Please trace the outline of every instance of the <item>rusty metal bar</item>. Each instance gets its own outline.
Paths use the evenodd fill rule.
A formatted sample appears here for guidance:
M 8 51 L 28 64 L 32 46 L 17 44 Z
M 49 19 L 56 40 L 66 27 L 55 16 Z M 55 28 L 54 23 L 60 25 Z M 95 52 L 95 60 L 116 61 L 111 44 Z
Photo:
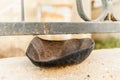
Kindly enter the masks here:
M 31 22 L 1 22 L 0 25 L 0 36 L 4 36 L 17 35 L 39 35 L 54 34 L 72 34 L 87 33 L 120 33 L 120 23 L 118 22 L 93 22 L 95 23 L 91 22 L 84 22 L 72 23 L 68 23 L 64 22 L 66 23 L 61 22 L 57 23 L 47 23 Z

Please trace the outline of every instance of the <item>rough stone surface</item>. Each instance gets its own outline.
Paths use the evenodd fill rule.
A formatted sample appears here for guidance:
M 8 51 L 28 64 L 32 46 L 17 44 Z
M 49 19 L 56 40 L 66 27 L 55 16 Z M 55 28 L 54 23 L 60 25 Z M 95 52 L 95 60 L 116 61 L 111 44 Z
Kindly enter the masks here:
M 0 80 L 119 80 L 120 78 L 120 48 L 116 49 L 112 49 L 102 50 L 97 50 L 93 51 L 89 57 L 83 62 L 80 64 L 71 66 L 63 67 L 49 68 L 45 68 L 37 67 L 32 64 L 27 57 L 21 57 L 11 58 L 1 59 L 0 62 Z

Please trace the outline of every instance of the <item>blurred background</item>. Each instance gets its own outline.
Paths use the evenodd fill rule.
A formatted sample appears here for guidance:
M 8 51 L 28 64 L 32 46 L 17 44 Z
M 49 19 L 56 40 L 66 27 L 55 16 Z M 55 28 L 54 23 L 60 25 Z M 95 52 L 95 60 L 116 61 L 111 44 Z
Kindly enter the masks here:
M 79 16 L 77 12 L 76 5 L 76 1 L 74 0 L 26 0 L 24 1 L 25 7 L 25 22 L 84 22 Z M 70 34 L 64 35 L 66 34 L 60 35 L 49 35 L 43 36 L 45 35 L 39 35 L 41 38 L 49 40 L 62 40 L 74 38 L 93 38 L 95 41 L 96 42 L 95 49 L 100 49 L 113 48 L 120 47 L 120 33 L 111 33 L 107 34 L 103 33 L 105 34 Z M 35 36 L 31 35 L 25 36 L 0 36 L 0 58 L 12 57 L 19 56 L 24 56 L 25 54 L 25 52 L 30 42 Z M 1 0 L 0 7 L 0 22 L 20 22 L 21 20 L 21 0 Z M 93 19 L 97 18 L 101 13 L 102 11 L 102 5 L 101 0 L 83 0 L 83 4 L 85 12 L 87 15 L 89 17 Z M 119 18 L 119 10 L 117 10 L 120 4 L 120 2 L 119 0 L 115 0 L 113 1 L 114 9 L 113 7 L 114 13 L 114 14 L 118 16 Z

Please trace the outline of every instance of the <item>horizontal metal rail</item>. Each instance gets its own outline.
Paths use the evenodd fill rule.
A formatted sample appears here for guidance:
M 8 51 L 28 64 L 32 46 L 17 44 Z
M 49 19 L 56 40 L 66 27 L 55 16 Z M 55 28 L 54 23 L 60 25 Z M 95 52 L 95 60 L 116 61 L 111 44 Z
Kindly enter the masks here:
M 0 36 L 4 36 L 17 35 L 45 35 L 52 34 L 50 35 L 55 34 L 73 34 L 88 33 L 120 33 L 120 22 L 77 22 L 73 23 L 55 22 L 57 23 L 53 22 L 49 23 L 45 22 L 47 23 L 33 22 L 0 22 Z

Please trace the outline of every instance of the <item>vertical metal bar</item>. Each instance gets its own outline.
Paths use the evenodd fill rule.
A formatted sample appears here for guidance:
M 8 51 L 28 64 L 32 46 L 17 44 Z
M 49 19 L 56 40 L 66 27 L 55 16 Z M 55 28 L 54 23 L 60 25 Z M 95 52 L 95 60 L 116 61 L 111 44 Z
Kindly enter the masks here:
M 24 0 L 21 0 L 21 21 L 24 21 L 25 19 L 24 8 Z
M 111 21 L 112 14 L 111 10 L 112 12 L 112 0 L 108 0 L 108 21 Z

